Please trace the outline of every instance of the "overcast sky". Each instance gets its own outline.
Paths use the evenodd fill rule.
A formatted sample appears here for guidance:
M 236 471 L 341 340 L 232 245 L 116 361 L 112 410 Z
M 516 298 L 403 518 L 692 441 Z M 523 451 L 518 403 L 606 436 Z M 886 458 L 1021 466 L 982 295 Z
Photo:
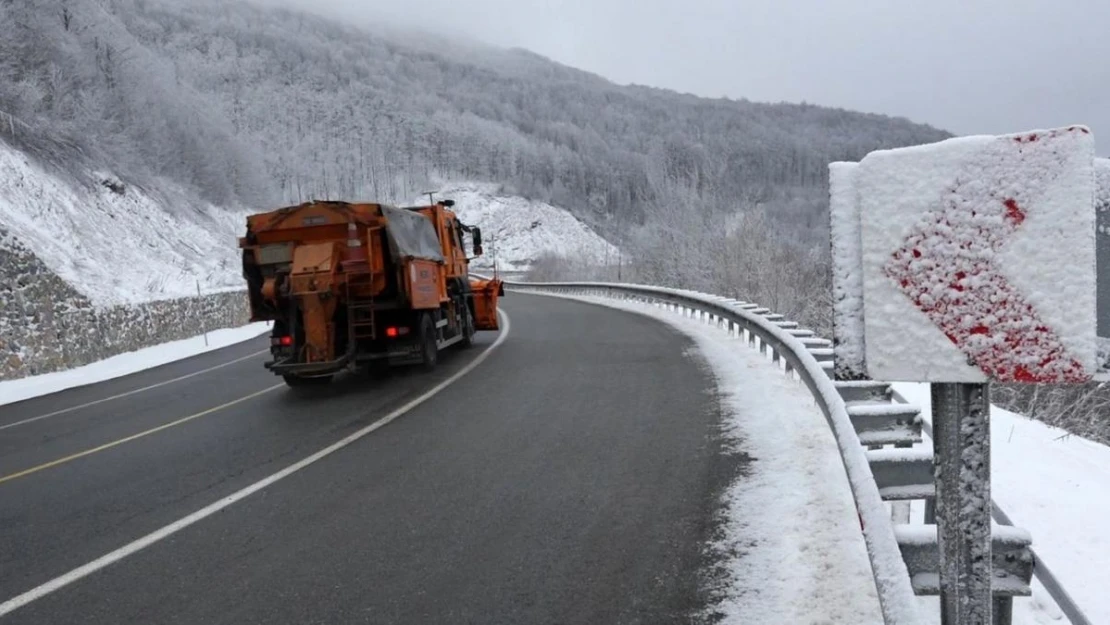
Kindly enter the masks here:
M 962 134 L 1007 132 L 1085 122 L 1103 137 L 1101 154 L 1110 149 L 1110 0 L 572 0 L 543 2 L 524 0 L 259 0 L 266 3 L 288 4 L 353 20 L 417 24 L 446 34 L 464 35 L 503 47 L 522 46 L 565 64 L 597 73 L 617 82 L 645 84 L 708 96 L 744 97 L 758 101 L 799 101 L 904 116 Z

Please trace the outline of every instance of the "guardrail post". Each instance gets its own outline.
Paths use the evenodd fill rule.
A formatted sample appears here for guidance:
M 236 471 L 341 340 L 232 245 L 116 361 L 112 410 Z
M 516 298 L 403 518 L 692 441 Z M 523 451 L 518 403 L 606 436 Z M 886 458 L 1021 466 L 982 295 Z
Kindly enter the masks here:
M 992 622 L 992 564 L 990 484 L 989 395 L 987 384 L 933 383 L 931 387 L 934 428 L 934 463 L 937 480 L 936 505 L 940 564 L 941 625 L 986 625 Z
M 1012 621 L 1013 599 L 1011 596 L 998 596 L 993 599 L 992 620 L 992 625 L 1011 625 Z
M 924 524 L 936 524 L 936 512 L 935 497 L 929 497 L 924 500 Z

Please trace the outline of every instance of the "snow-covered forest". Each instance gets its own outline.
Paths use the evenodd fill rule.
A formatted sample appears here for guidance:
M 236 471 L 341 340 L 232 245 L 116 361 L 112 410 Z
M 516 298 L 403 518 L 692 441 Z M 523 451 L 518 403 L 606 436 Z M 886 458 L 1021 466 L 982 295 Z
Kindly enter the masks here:
M 311 198 L 410 199 L 430 185 L 452 180 L 492 181 L 518 193 L 566 207 L 625 251 L 641 280 L 759 299 L 783 312 L 808 316 L 794 294 L 823 283 L 826 267 L 826 166 L 831 160 L 856 160 L 872 149 L 938 140 L 947 133 L 899 119 L 799 104 L 767 104 L 695 97 L 657 89 L 618 85 L 521 50 L 501 50 L 453 40 L 452 34 L 361 30 L 305 14 L 223 0 L 0 0 L 0 116 L 0 137 L 48 162 L 73 171 L 106 164 L 126 181 L 156 190 L 161 180 L 192 189 L 198 197 L 218 205 L 264 207 Z

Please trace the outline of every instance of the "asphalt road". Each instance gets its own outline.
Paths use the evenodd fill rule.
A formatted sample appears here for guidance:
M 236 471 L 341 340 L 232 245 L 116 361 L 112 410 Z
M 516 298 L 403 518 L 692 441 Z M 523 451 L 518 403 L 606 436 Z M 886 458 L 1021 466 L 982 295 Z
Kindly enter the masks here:
M 720 418 L 711 375 L 690 356 L 690 341 L 655 320 L 582 303 L 511 293 L 502 302 L 512 321 L 507 339 L 469 373 L 378 430 L 213 514 L 1 616 L 0 623 L 584 623 L 688 623 L 705 604 L 704 575 L 713 568 L 702 548 L 714 530 L 717 495 L 739 468 L 721 449 L 716 431 Z M 475 348 L 453 352 L 434 373 L 400 373 L 382 381 L 350 374 L 325 389 L 288 389 L 262 367 L 264 338 L 139 374 L 0 408 L 0 602 L 11 600 L 227 497 L 366 427 L 449 378 L 489 348 L 498 335 L 482 332 Z M 197 375 L 107 401 L 100 400 L 200 371 Z

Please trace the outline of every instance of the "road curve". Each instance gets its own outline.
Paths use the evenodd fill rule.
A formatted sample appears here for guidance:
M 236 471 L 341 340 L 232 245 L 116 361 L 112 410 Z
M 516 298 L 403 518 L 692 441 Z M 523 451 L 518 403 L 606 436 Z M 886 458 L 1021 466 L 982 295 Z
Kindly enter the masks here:
M 720 418 L 711 375 L 696 363 L 688 340 L 656 320 L 587 304 L 512 293 L 502 301 L 513 322 L 508 338 L 470 373 L 387 425 L 290 476 L 112 564 L 0 617 L 0 623 L 687 623 L 706 601 L 700 581 L 708 567 L 702 547 L 713 530 L 717 494 L 736 473 L 735 461 L 722 453 L 716 431 Z M 294 393 L 261 368 L 261 355 L 129 396 L 0 430 L 0 602 L 7 601 L 265 478 L 367 426 L 447 379 L 489 348 L 496 336 L 484 333 L 475 349 L 454 353 L 432 374 L 402 374 L 380 381 L 349 375 L 322 392 Z M 0 427 L 164 381 L 252 354 L 266 345 L 260 339 L 127 378 L 0 408 Z M 79 454 L 152 430 L 146 435 L 85 455 Z

